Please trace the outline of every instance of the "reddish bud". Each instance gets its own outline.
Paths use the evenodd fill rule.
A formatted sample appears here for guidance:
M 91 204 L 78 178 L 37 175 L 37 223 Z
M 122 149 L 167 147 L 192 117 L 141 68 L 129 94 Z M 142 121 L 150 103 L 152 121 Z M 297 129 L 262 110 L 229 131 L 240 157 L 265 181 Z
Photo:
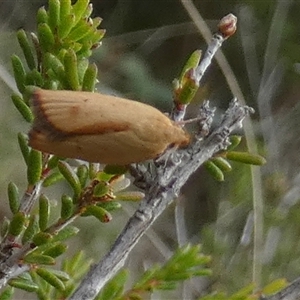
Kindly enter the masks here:
M 232 14 L 229 14 L 227 15 L 221 19 L 218 25 L 219 32 L 223 35 L 224 38 L 227 38 L 233 35 L 235 32 L 237 28 L 236 26 L 237 22 L 237 18 L 236 16 Z

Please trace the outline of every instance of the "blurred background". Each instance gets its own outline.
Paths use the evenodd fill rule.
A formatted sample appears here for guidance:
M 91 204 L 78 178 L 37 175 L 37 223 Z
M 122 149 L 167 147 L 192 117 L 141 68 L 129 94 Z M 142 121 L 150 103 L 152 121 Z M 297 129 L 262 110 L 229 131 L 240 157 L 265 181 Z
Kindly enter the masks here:
M 300 2 L 295 0 L 233 1 L 207 0 L 93 0 L 94 15 L 104 18 L 101 27 L 107 30 L 101 47 L 95 51 L 93 58 L 99 68 L 99 80 L 98 91 L 114 94 L 148 103 L 167 113 L 172 106 L 172 80 L 177 77 L 187 58 L 196 49 L 206 50 L 205 27 L 215 31 L 219 19 L 230 12 L 238 16 L 238 29 L 235 35 L 225 42 L 222 49 L 230 68 L 225 70 L 214 60 L 204 77 L 199 91 L 187 114 L 187 118 L 193 117 L 196 105 L 203 99 L 209 99 L 217 109 L 217 115 L 221 115 L 236 94 L 229 86 L 228 81 L 240 88 L 247 104 L 255 108 L 256 112 L 251 118 L 257 151 L 267 159 L 267 165 L 255 170 L 255 177 L 251 176 L 250 167 L 233 163 L 234 170 L 226 176 L 224 182 L 218 183 L 202 168 L 191 178 L 174 204 L 163 214 L 135 248 L 126 264 L 132 270 L 132 281 L 145 268 L 157 261 L 162 262 L 180 245 L 188 243 L 201 243 L 206 254 L 211 254 L 214 277 L 209 280 L 193 280 L 169 295 L 169 299 L 197 299 L 205 292 L 216 290 L 232 293 L 250 283 L 253 276 L 253 195 L 260 197 L 263 202 L 263 209 L 259 208 L 264 223 L 255 223 L 263 232 L 263 239 L 259 247 L 262 258 L 262 286 L 281 276 L 291 281 L 300 275 L 300 205 L 299 201 L 300 189 L 300 31 L 299 22 Z M 10 95 L 15 89 L 10 62 L 10 55 L 20 53 L 14 32 L 20 28 L 35 32 L 35 17 L 37 9 L 48 1 L 26 0 L 0 1 L 0 86 L 1 98 L 0 121 L 0 171 L 0 192 L 1 200 L 0 221 L 5 215 L 10 217 L 6 194 L 7 184 L 12 180 L 23 190 L 26 184 L 26 170 L 17 142 L 17 132 L 27 132 L 28 128 L 10 101 Z M 101 224 L 92 218 L 80 220 L 76 224 L 81 230 L 78 238 L 71 241 L 72 249 L 86 247 L 87 256 L 97 260 L 107 251 L 138 204 L 126 203 L 121 211 L 116 212 L 110 224 Z M 47 190 L 55 205 L 55 199 L 62 191 Z M 246 150 L 246 140 L 237 150 Z M 152 299 L 167 299 L 157 293 Z M 187 9 L 195 15 L 193 20 Z M 67 186 L 61 185 L 60 189 L 66 190 Z

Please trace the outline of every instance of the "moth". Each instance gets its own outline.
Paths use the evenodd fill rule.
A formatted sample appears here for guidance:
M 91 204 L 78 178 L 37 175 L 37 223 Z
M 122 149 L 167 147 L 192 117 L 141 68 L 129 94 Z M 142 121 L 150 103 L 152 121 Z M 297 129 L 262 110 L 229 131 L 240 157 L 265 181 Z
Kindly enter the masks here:
M 31 107 L 35 117 L 32 127 L 29 133 L 29 144 L 32 148 L 61 157 L 81 159 L 90 162 L 97 162 L 107 164 L 125 165 L 155 158 L 164 152 L 167 148 L 172 146 L 179 147 L 187 145 L 189 141 L 189 134 L 179 125 L 172 121 L 164 114 L 152 106 L 123 98 L 97 93 L 65 90 L 57 91 L 35 88 L 31 96 Z

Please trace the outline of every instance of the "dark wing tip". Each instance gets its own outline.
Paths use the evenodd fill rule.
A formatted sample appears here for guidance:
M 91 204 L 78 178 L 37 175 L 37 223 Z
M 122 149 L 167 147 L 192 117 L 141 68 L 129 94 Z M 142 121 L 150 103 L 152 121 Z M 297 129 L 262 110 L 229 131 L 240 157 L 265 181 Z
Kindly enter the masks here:
M 37 145 L 39 145 L 40 133 L 37 129 L 33 128 L 29 131 L 28 136 L 28 145 L 33 148 L 39 150 L 39 146 Z

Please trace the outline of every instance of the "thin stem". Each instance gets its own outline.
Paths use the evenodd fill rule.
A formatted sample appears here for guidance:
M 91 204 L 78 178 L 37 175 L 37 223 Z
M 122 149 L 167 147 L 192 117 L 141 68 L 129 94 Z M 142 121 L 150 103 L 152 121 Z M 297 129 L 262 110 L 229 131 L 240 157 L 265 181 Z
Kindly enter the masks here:
M 195 86 L 199 86 L 202 78 L 207 69 L 210 65 L 213 58 L 222 45 L 225 40 L 233 34 L 236 30 L 236 26 L 237 18 L 233 14 L 229 14 L 221 19 L 218 25 L 219 31 L 213 35 L 211 39 L 208 43 L 208 47 L 204 54 L 202 59 L 199 64 L 196 68 L 192 70 L 191 78 L 194 82 Z M 179 104 L 174 101 L 174 106 L 171 114 L 171 118 L 176 122 L 180 122 L 184 119 L 186 111 L 187 105 Z
M 43 180 L 40 180 L 42 181 L 37 182 L 35 186 L 28 187 L 23 196 L 21 200 L 20 207 L 20 209 L 18 209 L 26 214 L 29 214 L 32 208 L 36 202 L 41 192 L 41 191 Z
M 257 167 L 251 166 L 252 192 L 254 216 L 254 238 L 253 261 L 253 280 L 256 286 L 259 287 L 261 283 L 261 273 L 262 269 L 261 260 L 261 250 L 263 246 L 263 199 L 261 185 L 261 172 Z M 235 95 L 244 106 L 246 101 L 238 82 L 223 52 L 220 50 L 216 55 L 216 60 L 225 77 L 228 85 L 233 95 Z M 186 10 L 190 17 L 201 34 L 207 42 L 211 39 L 212 35 L 202 16 L 196 8 L 191 0 L 181 0 L 182 5 Z M 246 120 L 243 127 L 249 152 L 257 153 L 257 148 L 255 140 L 255 136 L 253 127 L 250 121 Z
M 15 248 L 19 238 L 18 236 L 12 236 L 8 233 L 1 242 L 0 247 L 0 255 L 1 253 L 0 262 L 0 286 L 3 281 L 7 281 L 7 276 L 11 276 L 12 273 L 10 269 L 19 269 L 18 262 L 24 253 L 23 251 L 28 248 L 23 246 L 21 249 L 17 249 L 13 255 L 12 253 L 12 249 Z M 31 208 L 32 208 L 40 194 L 41 189 L 42 181 L 39 181 L 36 185 L 31 187 L 27 189 L 22 198 L 19 211 L 24 213 L 25 215 L 30 213 Z

